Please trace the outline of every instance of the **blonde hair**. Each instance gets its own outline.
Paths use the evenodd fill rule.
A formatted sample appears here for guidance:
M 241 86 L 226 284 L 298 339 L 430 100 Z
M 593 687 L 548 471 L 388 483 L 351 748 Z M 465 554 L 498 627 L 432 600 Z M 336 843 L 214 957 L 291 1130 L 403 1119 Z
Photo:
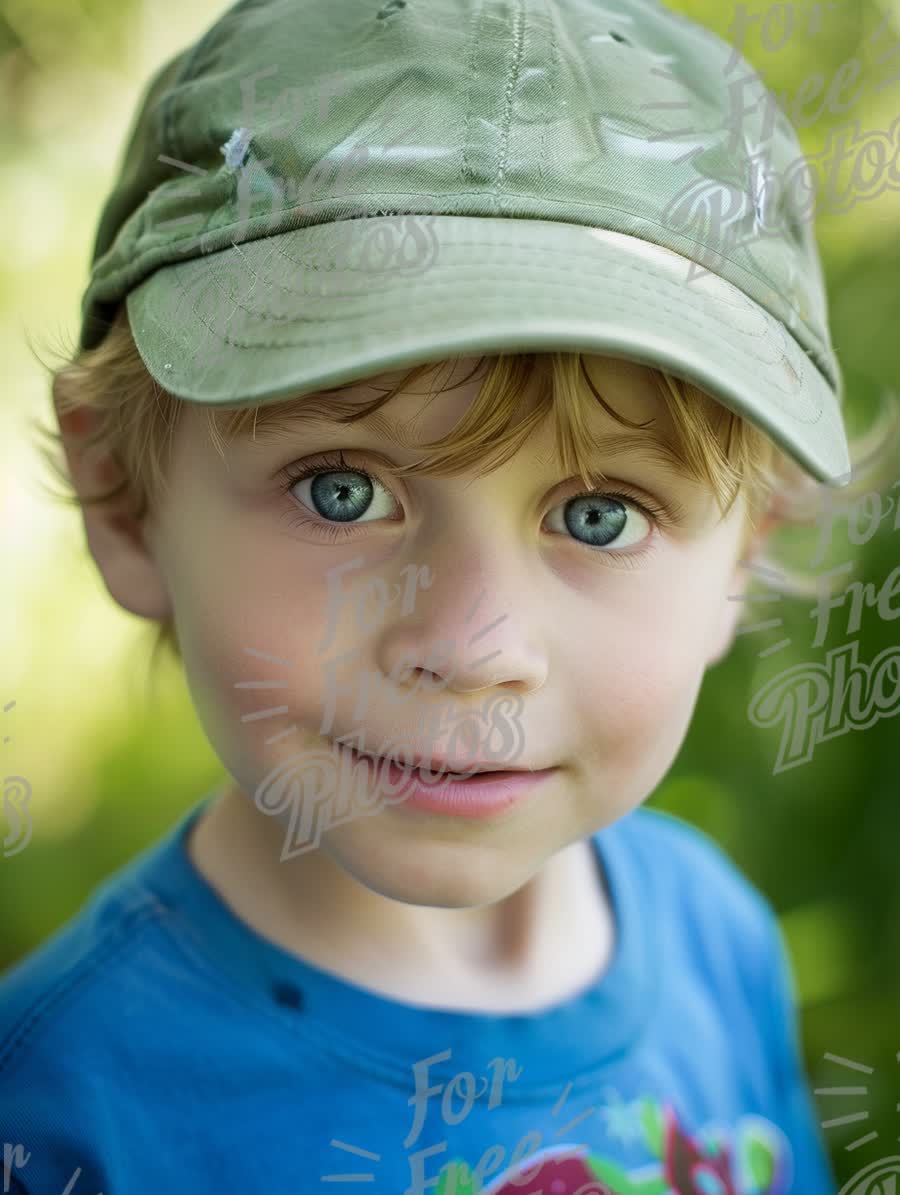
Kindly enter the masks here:
M 462 421 L 443 438 L 421 446 L 427 456 L 395 471 L 406 474 L 454 476 L 477 469 L 492 470 L 512 458 L 536 426 L 552 413 L 558 455 L 566 473 L 578 473 L 588 489 L 596 486 L 597 439 L 589 429 L 588 412 L 597 401 L 615 421 L 632 430 L 629 439 L 651 458 L 674 464 L 713 492 L 724 519 L 743 489 L 747 500 L 747 525 L 741 545 L 742 556 L 755 532 L 755 516 L 773 514 L 779 523 L 809 523 L 815 519 L 822 486 L 780 450 L 765 433 L 692 384 L 647 367 L 672 420 L 674 441 L 646 431 L 656 420 L 635 424 L 611 408 L 587 374 L 582 352 L 500 353 L 493 358 L 479 393 Z M 138 521 L 154 508 L 167 485 L 166 458 L 185 401 L 163 389 L 150 375 L 136 349 L 124 304 L 119 305 L 104 341 L 89 351 L 68 350 L 50 378 L 64 377 L 67 384 L 51 397 L 58 419 L 83 406 L 96 411 L 96 427 L 85 439 L 85 448 L 100 442 L 123 474 L 123 480 L 103 493 L 81 497 L 76 491 L 62 455 L 54 456 L 41 444 L 38 449 L 67 490 L 53 498 L 82 507 L 111 502 L 130 489 Z M 365 407 L 340 402 L 342 386 L 317 391 L 315 395 L 253 406 L 206 408 L 208 431 L 217 452 L 224 457 L 223 430 L 226 440 L 274 424 L 297 410 L 317 411 L 351 424 L 375 411 L 435 366 L 428 363 L 411 367 L 400 381 Z M 771 561 L 761 551 L 756 560 L 778 570 L 766 586 L 796 597 L 818 593 L 817 581 Z M 870 458 L 872 444 L 881 447 L 900 430 L 900 420 L 893 408 L 850 451 L 854 459 Z M 166 646 L 182 659 L 173 621 L 158 622 L 151 660 Z M 535 407 L 513 427 L 521 400 L 537 376 L 540 380 Z M 871 471 L 840 492 L 850 499 L 873 479 Z M 63 435 L 35 421 L 36 431 L 60 447 Z

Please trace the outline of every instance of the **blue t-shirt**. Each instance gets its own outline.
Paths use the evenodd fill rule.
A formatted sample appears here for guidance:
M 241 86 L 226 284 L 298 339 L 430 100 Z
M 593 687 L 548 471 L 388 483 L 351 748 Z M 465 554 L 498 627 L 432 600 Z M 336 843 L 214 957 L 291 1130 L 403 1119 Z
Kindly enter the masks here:
M 193 866 L 184 846 L 189 829 L 213 796 L 209 794 L 160 841 L 102 884 L 75 918 L 0 980 L 0 1137 L 5 1165 L 0 1191 L 47 1195 L 295 1195 L 331 1191 L 408 1195 L 796 1195 L 833 1195 L 836 1189 L 799 1056 L 790 972 L 773 910 L 711 839 L 672 816 L 641 807 L 590 838 L 612 899 L 618 936 L 609 966 L 595 984 L 539 1013 L 502 1014 L 435 1009 L 387 998 L 303 961 L 260 936 L 235 915 Z

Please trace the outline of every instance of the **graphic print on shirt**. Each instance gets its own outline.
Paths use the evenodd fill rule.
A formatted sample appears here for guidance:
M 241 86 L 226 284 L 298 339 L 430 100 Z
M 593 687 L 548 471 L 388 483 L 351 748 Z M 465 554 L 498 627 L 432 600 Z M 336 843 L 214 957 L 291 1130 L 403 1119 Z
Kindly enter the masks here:
M 434 1189 L 435 1195 L 787 1195 L 793 1178 L 793 1162 L 790 1144 L 781 1130 L 765 1119 L 754 1115 L 741 1118 L 730 1132 L 718 1127 L 692 1136 L 681 1129 L 673 1107 L 645 1098 L 632 1104 L 644 1145 L 657 1161 L 631 1171 L 583 1145 L 560 1145 L 533 1153 L 486 1185 L 476 1182 L 472 1166 L 457 1157 L 444 1168 Z

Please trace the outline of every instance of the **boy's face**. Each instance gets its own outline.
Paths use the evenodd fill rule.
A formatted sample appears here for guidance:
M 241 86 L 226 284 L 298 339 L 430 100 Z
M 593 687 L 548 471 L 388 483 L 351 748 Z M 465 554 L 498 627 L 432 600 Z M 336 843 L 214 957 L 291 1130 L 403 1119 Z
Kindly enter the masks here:
M 597 463 L 610 480 L 597 489 L 683 512 L 666 527 L 624 502 L 607 546 L 592 546 L 589 530 L 567 527 L 565 504 L 585 491 L 580 478 L 562 475 L 549 420 L 535 431 L 517 455 L 492 473 L 451 478 L 395 477 L 390 468 L 418 459 L 413 445 L 441 437 L 463 417 L 480 389 L 483 373 L 428 402 L 430 374 L 361 424 L 307 424 L 226 445 L 224 462 L 209 440 L 203 410 L 187 405 L 176 435 L 166 496 L 144 527 L 145 555 L 117 568 L 112 592 L 123 605 L 151 617 L 174 616 L 190 689 L 211 744 L 248 801 L 277 764 L 361 728 L 373 754 L 389 736 L 403 738 L 429 758 L 448 755 L 447 738 L 402 734 L 422 716 L 422 703 L 451 704 L 459 716 L 507 693 L 522 699 L 520 766 L 557 769 L 535 794 L 497 818 L 475 821 L 387 803 L 375 816 L 358 816 L 322 835 L 321 850 L 368 888 L 409 903 L 459 907 L 487 903 L 517 889 L 556 852 L 620 817 L 650 795 L 667 772 L 685 736 L 705 670 L 729 648 L 746 574 L 737 564 L 746 512 L 741 496 L 724 522 L 712 494 L 670 465 L 618 451 Z M 666 409 L 642 366 L 596 356 L 586 360 L 597 389 L 630 421 L 656 420 L 661 434 L 670 435 Z M 310 479 L 292 484 L 283 470 L 341 450 L 348 470 L 368 470 L 377 481 L 353 522 L 337 523 L 334 504 Z M 362 625 L 351 597 L 383 579 L 389 592 L 427 564 L 432 584 L 416 588 L 411 612 L 398 597 L 381 612 L 368 600 Z M 330 662 L 353 647 L 359 654 L 340 671 L 331 733 L 321 735 Z M 341 399 L 362 405 L 402 375 L 398 369 L 353 386 Z M 375 674 L 381 686 L 362 718 L 353 716 L 361 673 Z M 596 404 L 591 414 L 596 431 L 621 435 L 627 431 Z M 424 674 L 434 689 L 393 709 L 380 694 L 411 695 Z M 443 367 L 439 383 L 456 384 L 477 361 L 468 357 L 449 376 Z M 110 554 L 138 551 L 125 537 L 99 561 L 109 581 Z M 334 605 L 336 568 L 360 561 L 340 574 L 341 607 Z M 399 425 L 394 437 L 382 427 L 385 418 Z

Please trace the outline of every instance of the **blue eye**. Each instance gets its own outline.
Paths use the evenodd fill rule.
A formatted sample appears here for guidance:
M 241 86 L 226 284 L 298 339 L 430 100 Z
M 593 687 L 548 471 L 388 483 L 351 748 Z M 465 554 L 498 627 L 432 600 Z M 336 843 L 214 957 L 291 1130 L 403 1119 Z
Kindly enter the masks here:
M 651 528 L 650 521 L 637 502 L 622 495 L 596 493 L 574 497 L 552 511 L 549 517 L 552 531 L 567 530 L 576 538 L 590 547 L 602 548 L 611 547 L 618 549 L 630 547 L 645 540 Z M 562 512 L 564 528 L 553 524 L 558 512 Z
M 309 479 L 293 483 L 299 491 L 308 487 L 309 498 L 316 513 L 327 519 L 342 522 L 350 522 L 362 518 L 372 506 L 376 486 L 380 484 L 366 474 L 353 470 L 343 471 L 325 471 L 316 473 Z M 298 491 L 297 497 L 306 504 L 307 499 Z M 376 504 L 376 512 L 372 517 L 385 517 L 378 513 Z
M 346 467 L 343 461 L 319 460 L 299 467 L 290 473 L 287 489 L 306 507 L 326 523 L 350 524 L 360 521 L 372 521 L 390 516 L 395 503 L 387 489 L 375 478 L 363 470 Z M 316 524 L 316 520 L 308 520 L 301 517 L 300 524 Z M 340 527 L 327 529 L 340 535 Z

